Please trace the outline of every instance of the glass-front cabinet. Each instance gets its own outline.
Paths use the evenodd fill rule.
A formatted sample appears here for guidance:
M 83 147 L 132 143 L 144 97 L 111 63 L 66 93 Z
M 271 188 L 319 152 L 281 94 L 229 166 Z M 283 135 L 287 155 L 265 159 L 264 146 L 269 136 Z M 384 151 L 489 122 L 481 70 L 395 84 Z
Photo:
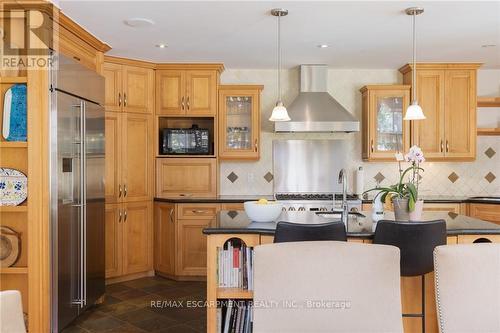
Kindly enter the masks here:
M 260 93 L 263 87 L 260 85 L 220 85 L 219 90 L 219 158 L 229 160 L 258 160 L 260 156 Z
M 404 154 L 409 149 L 410 137 L 410 122 L 403 120 L 404 114 L 409 104 L 410 98 L 410 86 L 404 85 L 370 85 L 364 87 L 360 90 L 362 94 L 362 156 L 365 161 L 394 161 L 396 153 L 400 152 Z

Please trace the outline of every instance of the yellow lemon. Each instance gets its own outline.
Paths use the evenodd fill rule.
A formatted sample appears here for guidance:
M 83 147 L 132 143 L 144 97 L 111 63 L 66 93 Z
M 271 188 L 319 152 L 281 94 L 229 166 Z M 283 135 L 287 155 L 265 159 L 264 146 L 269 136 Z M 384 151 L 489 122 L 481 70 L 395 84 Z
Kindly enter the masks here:
M 268 200 L 263 198 L 261 199 L 260 199 L 256 202 L 259 204 L 265 205 L 268 204 Z

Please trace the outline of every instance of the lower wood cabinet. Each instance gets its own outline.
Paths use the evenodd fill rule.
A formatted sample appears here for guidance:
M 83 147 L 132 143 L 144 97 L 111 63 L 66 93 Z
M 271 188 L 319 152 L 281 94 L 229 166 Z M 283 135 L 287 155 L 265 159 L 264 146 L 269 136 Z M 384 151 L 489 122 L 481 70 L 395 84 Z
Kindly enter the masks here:
M 176 236 L 176 227 L 175 204 L 167 203 L 155 203 L 154 212 L 154 270 L 170 276 L 175 275 Z
M 105 274 L 106 278 L 117 277 L 130 274 L 150 271 L 152 268 L 152 213 L 151 202 L 136 202 L 117 204 L 106 204 L 105 233 L 106 243 L 105 258 Z
M 469 203 L 468 214 L 469 216 L 488 221 L 495 223 L 500 224 L 500 205 L 496 204 L 483 204 Z
M 466 214 L 466 204 L 460 203 L 438 203 L 428 202 L 428 203 L 424 201 L 424 206 L 423 211 L 439 211 L 450 212 L 458 214 Z M 371 203 L 365 203 L 361 205 L 363 211 L 369 211 L 373 208 Z M 393 211 L 393 207 L 391 203 L 387 202 L 384 206 L 384 211 Z

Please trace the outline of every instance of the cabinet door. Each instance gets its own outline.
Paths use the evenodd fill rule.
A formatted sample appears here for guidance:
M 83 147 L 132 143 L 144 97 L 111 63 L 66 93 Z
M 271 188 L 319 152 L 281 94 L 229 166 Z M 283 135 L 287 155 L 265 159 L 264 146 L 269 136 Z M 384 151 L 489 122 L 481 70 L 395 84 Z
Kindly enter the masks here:
M 369 117 L 370 149 L 369 154 L 370 160 L 386 160 L 395 161 L 395 152 L 406 152 L 409 148 L 409 134 L 410 136 L 409 122 L 403 121 L 404 113 L 409 104 L 409 90 L 375 90 L 370 92 L 369 103 Z
M 184 115 L 186 112 L 186 102 L 185 79 L 185 71 L 177 70 L 158 70 L 156 73 L 156 114 L 169 115 Z
M 143 201 L 151 198 L 151 176 L 150 165 L 152 158 L 152 144 L 151 135 L 152 131 L 151 120 L 152 116 L 146 115 L 128 113 L 123 115 L 122 156 L 122 170 L 123 200 L 127 202 L 136 201 Z
M 217 166 L 216 159 L 212 158 L 157 158 L 156 163 L 156 196 L 161 197 L 196 197 L 200 198 L 213 197 L 217 196 Z
M 111 112 L 105 112 L 105 134 L 106 138 L 105 143 L 105 199 L 106 203 L 115 203 L 120 201 L 122 193 L 121 176 L 121 164 L 122 125 L 121 116 L 119 113 Z
M 203 229 L 207 227 L 209 223 L 210 219 L 179 219 L 177 226 L 177 242 L 176 275 L 187 276 L 202 276 L 206 275 L 207 249 L 206 236 L 202 233 Z
M 188 115 L 199 116 L 215 116 L 217 108 L 217 71 L 189 70 L 186 73 L 186 112 Z
M 104 63 L 103 71 L 103 75 L 105 79 L 105 107 L 106 111 L 121 111 L 122 109 L 123 96 L 122 87 L 122 66 L 117 64 L 111 63 Z
M 108 278 L 114 277 L 122 275 L 123 269 L 122 264 L 123 260 L 122 253 L 122 228 L 121 230 L 122 223 L 121 206 L 118 204 L 106 204 L 105 209 L 105 277 Z
M 464 160 L 465 159 L 475 159 L 476 141 L 476 83 L 475 70 L 446 70 L 445 89 L 445 154 L 447 158 Z
M 259 141 L 260 143 L 260 90 L 221 90 L 219 94 L 219 157 L 223 159 L 245 159 L 258 160 L 260 156 Z
M 500 224 L 500 205 L 494 204 L 477 204 L 471 203 L 469 206 L 469 216 L 491 222 L 495 223 Z
M 123 66 L 123 109 L 125 112 L 148 113 L 152 113 L 154 93 L 154 73 L 152 69 L 129 66 Z
M 412 125 L 413 139 L 412 144 L 417 145 L 423 150 L 427 160 L 435 158 L 439 159 L 444 157 L 444 106 L 445 72 L 442 70 L 419 70 L 417 73 L 417 96 L 419 104 L 422 108 L 426 118 L 426 120 L 412 121 Z
M 148 271 L 152 269 L 152 221 L 151 202 L 136 202 L 123 204 L 123 220 L 122 224 L 123 232 L 123 270 L 124 274 L 129 274 Z
M 176 229 L 175 204 L 159 203 L 155 203 L 154 218 L 154 269 L 159 272 L 164 274 L 173 275 L 175 274 L 175 260 L 176 244 L 175 240 L 176 236 L 175 231 Z
M 93 71 L 99 70 L 97 53 L 95 49 L 86 43 L 77 36 L 65 28 L 60 26 L 59 29 L 59 51 L 66 56 L 74 60 Z

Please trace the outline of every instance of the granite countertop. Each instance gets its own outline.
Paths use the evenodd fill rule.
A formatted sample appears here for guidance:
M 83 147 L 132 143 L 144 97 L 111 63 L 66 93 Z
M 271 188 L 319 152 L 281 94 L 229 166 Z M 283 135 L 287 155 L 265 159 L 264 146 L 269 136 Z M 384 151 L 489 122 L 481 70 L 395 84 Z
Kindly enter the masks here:
M 208 227 L 202 231 L 206 234 L 226 234 L 230 233 L 241 234 L 254 234 L 273 235 L 276 227 L 276 222 L 252 222 L 248 217 L 244 211 L 220 211 L 215 219 L 211 221 Z M 423 213 L 423 220 L 431 220 L 444 219 L 446 222 L 448 235 L 485 234 L 500 234 L 500 225 L 470 217 L 449 212 L 428 211 Z M 369 238 L 373 237 L 376 225 L 372 220 L 370 212 L 362 212 L 358 215 L 349 215 L 349 220 L 347 230 L 348 237 L 354 237 Z M 336 221 L 340 221 L 340 214 L 316 213 L 307 211 L 303 212 L 287 212 L 282 213 L 276 221 L 285 221 L 297 223 L 316 224 Z M 385 220 L 394 220 L 394 214 L 391 212 L 386 212 L 384 216 Z M 319 216 L 323 214 L 329 218 Z
M 154 198 L 154 201 L 176 203 L 241 203 L 247 201 L 254 201 L 263 198 L 270 200 L 274 200 L 274 195 L 253 195 L 249 196 L 241 195 L 222 195 L 217 197 L 207 198 L 186 197 L 166 198 Z M 493 200 L 482 197 L 449 196 L 423 196 L 424 201 L 431 203 L 477 203 L 500 204 L 500 197 L 496 197 L 498 200 Z M 373 197 L 372 195 L 367 198 L 362 200 L 363 203 L 372 203 Z

